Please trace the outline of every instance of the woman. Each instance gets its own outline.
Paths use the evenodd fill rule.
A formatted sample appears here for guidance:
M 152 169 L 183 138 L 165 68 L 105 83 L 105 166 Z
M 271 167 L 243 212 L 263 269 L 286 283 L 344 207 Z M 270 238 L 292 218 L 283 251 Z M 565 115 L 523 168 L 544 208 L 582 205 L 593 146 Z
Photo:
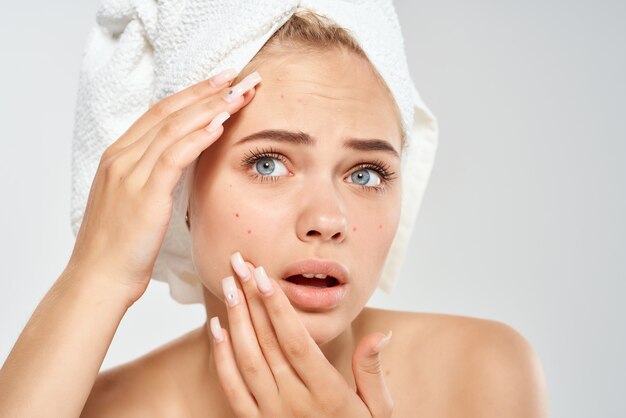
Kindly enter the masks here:
M 503 323 L 465 317 L 382 310 L 364 307 L 379 281 L 400 217 L 400 157 L 405 146 L 395 102 L 374 68 L 346 33 L 311 14 L 294 15 L 239 75 L 225 72 L 164 99 L 149 110 L 103 154 L 69 264 L 28 322 L 0 373 L 0 409 L 9 416 L 222 417 L 235 416 L 284 417 L 294 416 L 389 417 L 463 416 L 500 417 L 546 417 L 543 376 L 536 354 L 521 335 Z M 97 374 L 115 331 L 126 310 L 144 294 L 172 212 L 171 194 L 184 168 L 192 165 L 187 223 L 191 233 L 194 265 L 200 278 L 208 320 L 204 326 L 128 364 Z

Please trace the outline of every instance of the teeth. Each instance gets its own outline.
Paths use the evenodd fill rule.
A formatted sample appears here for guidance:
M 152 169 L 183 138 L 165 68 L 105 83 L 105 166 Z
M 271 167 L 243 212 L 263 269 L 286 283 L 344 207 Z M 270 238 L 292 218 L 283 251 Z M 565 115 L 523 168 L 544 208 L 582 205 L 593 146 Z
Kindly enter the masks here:
M 303 274 L 301 275 L 307 278 L 315 278 L 324 279 L 328 276 L 325 274 Z

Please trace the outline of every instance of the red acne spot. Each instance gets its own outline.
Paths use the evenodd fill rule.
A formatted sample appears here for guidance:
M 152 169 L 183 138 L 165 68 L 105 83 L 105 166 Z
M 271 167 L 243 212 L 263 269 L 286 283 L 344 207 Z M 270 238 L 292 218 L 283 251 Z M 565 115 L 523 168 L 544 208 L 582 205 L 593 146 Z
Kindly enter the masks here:
M 358 229 L 355 227 L 353 227 L 353 231 L 356 231 Z
M 247 231 L 248 234 L 251 234 L 252 231 L 249 229 Z
M 284 97 L 284 96 L 281 92 L 280 97 L 282 100 Z
M 235 215 L 238 219 L 239 217 L 239 213 L 236 213 Z
M 382 224 L 380 224 L 379 227 L 379 229 L 382 229 Z

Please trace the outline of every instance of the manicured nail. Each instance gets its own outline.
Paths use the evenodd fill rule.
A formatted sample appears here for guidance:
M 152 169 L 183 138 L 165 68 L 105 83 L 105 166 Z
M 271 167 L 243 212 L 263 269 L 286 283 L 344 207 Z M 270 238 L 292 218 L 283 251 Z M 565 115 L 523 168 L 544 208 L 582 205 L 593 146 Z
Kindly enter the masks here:
M 246 265 L 240 252 L 236 252 L 231 255 L 231 262 L 234 269 L 240 278 L 242 282 L 247 282 L 251 278 L 248 266 Z
M 387 345 L 392 335 L 392 330 L 389 330 L 389 331 L 385 337 L 380 340 L 377 344 L 377 345 L 372 348 L 372 354 L 376 354 L 380 353 L 383 348 Z
M 239 299 L 239 295 L 238 290 L 236 286 L 235 280 L 233 276 L 228 276 L 222 280 L 222 284 L 224 293 L 228 306 L 232 307 L 236 305 L 240 302 Z
M 210 78 L 211 82 L 215 87 L 219 87 L 236 77 L 238 73 L 236 69 L 232 68 L 224 70 Z
M 206 128 L 209 132 L 213 132 L 217 131 L 222 124 L 230 117 L 230 114 L 226 112 L 221 112 L 213 118 L 213 119 L 210 123 Z
M 256 71 L 247 76 L 236 85 L 231 88 L 224 94 L 223 98 L 228 102 L 234 102 L 240 98 L 245 92 L 253 87 L 257 84 L 262 80 L 258 72 Z
M 210 328 L 215 341 L 216 342 L 218 343 L 223 341 L 224 337 L 220 323 L 219 318 L 216 316 L 210 319 Z
M 254 275 L 258 288 L 260 292 L 266 295 L 270 295 L 274 290 L 270 281 L 263 267 L 261 266 L 254 269 Z

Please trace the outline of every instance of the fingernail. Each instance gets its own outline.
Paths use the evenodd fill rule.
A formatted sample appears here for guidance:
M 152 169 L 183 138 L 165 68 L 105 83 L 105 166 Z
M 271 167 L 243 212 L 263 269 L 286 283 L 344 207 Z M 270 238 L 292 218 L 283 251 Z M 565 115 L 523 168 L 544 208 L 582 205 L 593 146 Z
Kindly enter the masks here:
M 273 292 L 273 288 L 271 283 L 263 267 L 261 266 L 254 269 L 254 275 L 259 291 L 265 295 L 269 295 Z
M 234 277 L 232 276 L 228 276 L 222 280 L 222 284 L 224 293 L 228 306 L 233 307 L 239 303 L 239 296 Z
M 210 319 L 210 328 L 215 341 L 218 343 L 223 341 L 224 337 L 220 323 L 219 318 L 216 316 Z
M 239 251 L 231 255 L 231 262 L 234 269 L 242 281 L 243 282 L 247 282 L 250 278 L 250 274 L 249 269 L 245 263 L 242 256 Z
M 210 132 L 214 132 L 217 131 L 222 124 L 231 116 L 228 112 L 221 112 L 213 118 L 209 125 L 205 128 Z
M 238 74 L 237 70 L 233 68 L 229 68 L 220 72 L 212 77 L 210 79 L 212 83 L 216 88 L 222 85 L 235 78 Z
M 223 98 L 228 102 L 234 102 L 248 90 L 252 88 L 262 80 L 258 72 L 256 71 L 247 76 L 243 79 L 236 85 L 231 88 L 224 94 Z
M 376 346 L 374 346 L 372 350 L 372 354 L 376 354 L 380 353 L 383 348 L 387 345 L 392 335 L 392 330 L 389 330 L 389 331 L 386 336 L 379 341 Z

